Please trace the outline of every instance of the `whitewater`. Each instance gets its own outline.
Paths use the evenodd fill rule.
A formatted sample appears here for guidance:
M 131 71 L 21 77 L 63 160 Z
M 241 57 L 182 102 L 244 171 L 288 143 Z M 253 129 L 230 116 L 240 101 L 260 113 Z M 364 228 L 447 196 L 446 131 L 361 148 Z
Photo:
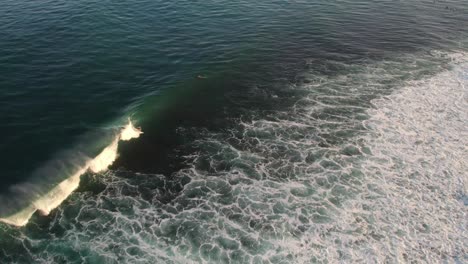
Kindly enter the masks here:
M 325 226 L 312 236 L 306 235 L 300 246 L 293 250 L 301 255 L 302 263 L 307 263 L 310 251 L 326 260 L 373 263 L 389 262 L 402 263 L 430 263 L 451 262 L 460 263 L 466 261 L 468 236 L 467 207 L 468 177 L 468 54 L 464 52 L 447 54 L 434 52 L 434 56 L 446 57 L 450 62 L 450 67 L 432 76 L 405 82 L 391 94 L 371 101 L 372 107 L 366 112 L 369 117 L 363 123 L 366 133 L 355 141 L 363 147 L 355 149 L 355 153 L 363 153 L 363 159 L 356 163 L 351 170 L 357 177 L 355 184 L 345 185 L 338 183 L 331 189 L 355 189 L 351 191 L 343 191 L 343 196 L 350 192 L 354 194 L 337 208 L 333 205 L 338 212 L 334 222 Z M 330 232 L 335 235 L 324 236 L 324 232 Z M 344 171 L 351 168 L 341 167 Z

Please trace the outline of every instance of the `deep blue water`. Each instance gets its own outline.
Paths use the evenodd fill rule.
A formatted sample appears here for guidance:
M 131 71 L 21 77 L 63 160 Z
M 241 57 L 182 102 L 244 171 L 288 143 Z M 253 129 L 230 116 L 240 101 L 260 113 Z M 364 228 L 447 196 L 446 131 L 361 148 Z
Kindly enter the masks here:
M 445 133 L 429 126 L 408 134 L 398 126 L 378 130 L 380 125 L 368 125 L 382 115 L 373 115 L 373 109 L 391 109 L 401 101 L 379 108 L 375 100 L 414 86 L 436 97 L 447 98 L 432 91 L 437 87 L 453 85 L 439 80 L 447 72 L 466 72 L 468 36 L 468 3 L 462 0 L 442 1 L 151 1 L 49 1 L 4 0 L 0 6 L 0 217 L 5 218 L 31 205 L 92 160 L 110 143 L 129 117 L 144 132 L 139 138 L 119 143 L 118 157 L 108 170 L 97 173 L 87 172 L 82 175 L 78 189 L 46 217 L 36 212 L 24 228 L 2 224 L 0 232 L 0 262 L 11 263 L 145 263 L 166 262 L 297 263 L 349 261 L 413 261 L 429 262 L 466 260 L 466 219 L 443 226 L 444 212 L 439 220 L 431 218 L 432 210 L 442 210 L 440 200 L 419 199 L 424 228 L 403 219 L 392 231 L 382 223 L 392 222 L 389 212 L 376 205 L 369 205 L 375 194 L 390 199 L 401 182 L 372 194 L 376 176 L 380 175 L 390 182 L 394 174 L 418 183 L 412 193 L 430 191 L 420 189 L 419 181 L 428 181 L 429 190 L 443 188 L 429 178 L 450 175 L 451 186 L 442 197 L 463 197 L 467 181 L 465 151 L 457 162 L 438 157 L 437 169 L 424 165 L 406 168 L 412 162 L 392 153 L 376 154 L 379 138 L 395 134 L 418 135 L 421 141 Z M 453 111 L 442 112 L 459 118 L 445 126 L 453 135 L 440 144 L 435 139 L 426 147 L 445 153 L 441 148 L 463 138 L 466 113 L 463 99 Z M 338 220 L 348 218 L 353 211 L 369 226 L 348 227 Z M 418 110 L 407 112 L 401 107 L 400 121 L 418 120 L 407 113 L 431 111 L 437 107 L 423 104 Z M 462 199 L 454 199 L 446 209 L 449 216 L 457 208 L 466 213 Z M 445 241 L 437 229 L 460 235 L 439 246 L 433 241 Z M 402 149 L 407 142 L 388 141 L 391 149 Z M 417 162 L 432 164 L 428 153 Z M 414 98 L 415 102 L 430 102 L 426 97 Z M 374 214 L 384 217 L 371 220 L 365 218 Z M 466 98 L 466 88 L 461 88 L 460 98 Z M 427 123 L 435 122 L 436 110 Z M 388 167 L 373 159 L 388 161 Z M 444 157 L 459 153 L 452 149 Z M 395 203 L 412 203 L 396 199 Z

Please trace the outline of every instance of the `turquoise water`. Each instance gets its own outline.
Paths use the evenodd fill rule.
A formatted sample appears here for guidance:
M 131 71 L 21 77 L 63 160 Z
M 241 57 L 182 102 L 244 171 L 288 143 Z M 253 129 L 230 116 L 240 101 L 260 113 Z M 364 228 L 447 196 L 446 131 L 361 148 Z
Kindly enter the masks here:
M 466 209 L 467 133 L 468 4 L 464 1 L 226 1 L 6 1 L 0 7 L 0 152 L 2 162 L 0 206 L 0 236 L 0 263 L 235 263 L 438 262 L 461 263 L 467 260 Z M 126 141 L 120 135 L 129 120 L 144 133 Z M 105 160 L 104 169 L 96 170 L 96 160 Z M 10 222 L 24 220 L 20 228 Z

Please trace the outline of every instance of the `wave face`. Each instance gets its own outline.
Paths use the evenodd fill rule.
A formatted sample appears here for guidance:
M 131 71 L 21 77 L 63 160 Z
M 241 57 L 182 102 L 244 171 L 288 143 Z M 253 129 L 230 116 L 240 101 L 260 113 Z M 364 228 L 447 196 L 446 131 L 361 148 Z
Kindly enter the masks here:
M 38 198 L 24 208 L 9 216 L 0 218 L 0 221 L 15 226 L 22 226 L 26 225 L 33 214 L 37 211 L 43 215 L 47 215 L 54 209 L 60 205 L 73 191 L 77 189 L 80 183 L 81 174 L 82 175 L 89 170 L 95 173 L 101 172 L 107 170 L 110 165 L 116 160 L 118 153 L 117 154 L 118 143 L 120 140 L 127 141 L 134 138 L 138 138 L 142 132 L 134 127 L 130 119 L 129 122 L 116 137 L 111 144 L 104 149 L 99 155 L 87 162 L 69 177 L 59 183 L 49 191 L 45 192 L 45 194 L 38 194 Z M 36 189 L 29 184 L 25 184 L 27 188 Z
M 9 230 L 7 235 L 17 238 L 13 244 L 20 249 L 2 257 L 23 262 L 78 262 L 84 259 L 98 263 L 185 263 L 189 262 L 216 263 L 415 262 L 463 262 L 466 258 L 466 222 L 467 165 L 465 160 L 467 140 L 467 114 L 468 54 L 432 52 L 423 54 L 390 57 L 384 60 L 349 63 L 331 60 L 314 65 L 297 78 L 304 80 L 288 88 L 302 93 L 288 110 L 259 112 L 249 118 L 231 119 L 234 125 L 225 130 L 179 128 L 177 134 L 191 133 L 193 151 L 183 152 L 185 167 L 169 175 L 113 170 L 86 176 L 88 188 L 73 194 L 47 221 L 23 230 Z M 258 94 L 280 102 L 288 99 L 289 93 L 266 94 L 257 90 Z M 324 73 L 323 68 L 333 69 L 335 74 Z M 20 252 L 34 252 L 27 255 Z M 137 143 L 147 139 L 142 137 Z

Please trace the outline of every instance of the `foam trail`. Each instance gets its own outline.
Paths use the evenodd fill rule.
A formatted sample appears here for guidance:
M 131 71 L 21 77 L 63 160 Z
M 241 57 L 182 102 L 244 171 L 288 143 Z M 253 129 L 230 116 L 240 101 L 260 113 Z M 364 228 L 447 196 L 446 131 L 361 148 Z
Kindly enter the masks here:
M 51 211 L 59 206 L 72 192 L 78 188 L 81 175 L 90 170 L 95 173 L 107 170 L 107 169 L 116 159 L 118 155 L 117 151 L 118 147 L 118 143 L 120 140 L 127 141 L 139 137 L 139 135 L 143 133 L 139 128 L 134 127 L 130 119 L 129 119 L 128 123 L 115 138 L 110 145 L 105 148 L 100 154 L 93 159 L 89 161 L 81 168 L 70 177 L 60 183 L 47 193 L 39 198 L 31 204 L 17 213 L 4 218 L 0 218 L 0 221 L 15 226 L 22 226 L 26 225 L 33 214 L 37 211 L 44 215 L 48 215 Z

